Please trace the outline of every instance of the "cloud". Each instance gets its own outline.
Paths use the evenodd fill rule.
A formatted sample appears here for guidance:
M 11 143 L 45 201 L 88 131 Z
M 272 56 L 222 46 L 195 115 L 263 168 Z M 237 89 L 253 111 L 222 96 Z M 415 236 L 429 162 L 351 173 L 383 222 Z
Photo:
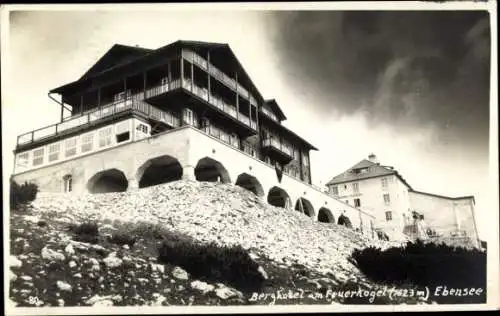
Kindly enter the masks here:
M 489 15 L 482 11 L 461 12 L 449 11 L 411 12 L 393 11 L 389 12 L 371 11 L 362 12 L 350 11 L 305 11 L 301 12 L 275 12 L 267 22 L 275 31 L 269 33 L 275 50 L 283 60 L 282 67 L 288 73 L 294 74 L 286 79 L 289 85 L 309 90 L 310 103 L 315 105 L 317 110 L 329 114 L 334 106 L 336 114 L 349 116 L 363 112 L 371 126 L 389 125 L 400 131 L 409 133 L 424 129 L 433 129 L 437 132 L 436 142 L 440 145 L 465 143 L 483 152 L 487 150 L 489 123 L 489 72 L 490 46 Z

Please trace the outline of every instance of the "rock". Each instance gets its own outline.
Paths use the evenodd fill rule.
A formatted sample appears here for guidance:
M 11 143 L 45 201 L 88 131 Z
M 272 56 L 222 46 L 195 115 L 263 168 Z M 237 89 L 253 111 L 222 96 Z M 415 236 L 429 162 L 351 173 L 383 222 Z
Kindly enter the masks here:
M 68 264 L 70 268 L 73 268 L 77 266 L 77 263 L 74 261 L 70 261 L 69 264 Z
M 20 277 L 23 281 L 32 281 L 33 278 L 30 276 L 24 275 Z
M 71 256 L 75 254 L 75 251 L 72 245 L 73 244 L 68 244 L 65 249 L 65 253 L 69 256 Z
M 262 266 L 259 266 L 258 271 L 262 276 L 265 280 L 268 280 L 269 278 L 267 273 L 263 268 Z
M 82 278 L 82 274 L 81 273 L 77 273 L 73 275 L 73 277 L 78 278 Z
M 164 265 L 151 263 L 150 265 L 151 267 L 152 272 L 158 272 L 162 274 L 164 274 L 165 270 L 165 269 Z
M 114 305 L 114 301 L 119 302 L 123 299 L 121 295 L 117 295 L 111 296 L 113 295 L 103 296 L 95 295 L 88 300 L 84 303 L 94 306 L 112 306 Z
M 96 302 L 91 305 L 94 307 L 104 307 L 113 306 L 114 304 L 112 300 L 110 300 L 104 299 L 106 300 L 101 300 Z
M 99 261 L 97 259 L 93 258 L 89 258 L 89 260 L 88 260 L 91 265 L 99 265 Z
M 58 306 L 64 306 L 65 305 L 65 301 L 63 299 L 59 299 L 57 300 Z
M 103 260 L 107 267 L 111 268 L 115 268 L 121 266 L 123 262 L 123 260 L 117 257 L 116 258 L 116 253 L 113 252 L 104 259 Z
M 72 290 L 72 286 L 69 284 L 63 281 L 57 281 L 57 283 L 56 283 L 59 290 L 67 292 L 71 292 Z
M 159 294 L 160 293 L 156 293 L 154 294 L 158 294 L 158 295 L 155 300 L 152 304 L 154 306 L 162 306 L 165 301 L 167 300 L 165 296 Z
M 176 278 L 182 280 L 187 280 L 189 277 L 188 273 L 186 271 L 179 267 L 175 267 L 172 272 L 172 275 Z
M 227 287 L 223 286 L 225 287 L 221 287 L 216 290 L 215 291 L 216 295 L 220 298 L 224 300 L 234 297 L 243 297 L 242 293 L 234 289 Z
M 22 261 L 20 260 L 15 256 L 11 255 L 9 260 L 10 268 L 20 268 L 22 265 Z
M 41 254 L 42 258 L 46 260 L 57 261 L 63 261 L 66 259 L 64 255 L 48 248 L 46 247 L 44 247 L 41 252 Z
M 16 274 L 10 270 L 10 282 L 15 282 L 17 279 L 18 278 Z
M 130 249 L 129 245 L 126 244 L 122 246 L 123 249 L 128 250 Z
M 198 290 L 204 294 L 205 294 L 214 290 L 215 288 L 214 286 L 202 281 L 196 280 L 190 283 L 190 284 L 192 288 Z
M 38 223 L 40 220 L 40 218 L 36 216 L 33 216 L 27 215 L 23 217 L 23 220 L 27 222 Z

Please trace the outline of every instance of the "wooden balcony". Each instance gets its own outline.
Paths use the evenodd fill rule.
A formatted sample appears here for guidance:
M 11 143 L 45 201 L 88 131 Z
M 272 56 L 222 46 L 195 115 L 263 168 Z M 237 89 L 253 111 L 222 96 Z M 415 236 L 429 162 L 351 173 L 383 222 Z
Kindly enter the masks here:
M 66 134 L 76 129 L 91 125 L 104 119 L 130 112 L 138 113 L 143 115 L 150 119 L 164 123 L 172 127 L 176 127 L 180 126 L 180 120 L 168 112 L 159 109 L 143 101 L 144 92 L 132 96 L 127 99 L 114 103 L 105 105 L 77 116 L 73 116 L 68 118 L 62 122 L 29 132 L 18 136 L 17 141 L 17 147 L 25 146 L 37 142 L 52 138 L 61 135 Z
M 272 138 L 262 140 L 262 151 L 266 154 L 273 157 L 277 160 L 282 161 L 280 162 L 286 163 L 290 162 L 293 158 L 293 153 L 291 149 L 282 143 L 277 140 Z

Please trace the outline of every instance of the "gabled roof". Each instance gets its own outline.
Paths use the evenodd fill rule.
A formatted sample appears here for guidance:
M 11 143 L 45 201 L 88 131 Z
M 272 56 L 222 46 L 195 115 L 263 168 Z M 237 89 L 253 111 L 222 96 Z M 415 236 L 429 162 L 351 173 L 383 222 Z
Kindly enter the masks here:
M 281 109 L 277 103 L 275 99 L 268 99 L 270 100 L 265 100 L 264 103 L 269 106 L 271 110 L 275 113 L 280 121 L 286 120 L 287 119 L 284 113 Z
M 78 80 L 80 80 L 95 76 L 108 69 L 121 65 L 125 64 L 133 60 L 143 56 L 147 54 L 153 50 L 144 48 L 128 46 L 119 44 L 115 44 Z
M 332 185 L 355 181 L 384 176 L 391 175 L 396 175 L 408 188 L 412 189 L 410 185 L 406 181 L 393 167 L 389 166 L 383 166 L 377 163 L 364 159 L 359 162 L 353 166 L 342 173 L 332 178 L 326 185 Z M 355 172 L 356 170 L 368 168 L 368 172 Z
M 74 89 L 80 85 L 84 86 L 89 83 L 92 79 L 100 75 L 111 72 L 123 67 L 130 67 L 144 63 L 159 56 L 168 51 L 184 47 L 192 50 L 205 57 L 209 51 L 216 49 L 218 54 L 224 54 L 224 60 L 233 62 L 240 73 L 238 80 L 245 85 L 258 101 L 263 102 L 264 99 L 246 71 L 228 44 L 197 41 L 180 40 L 153 50 L 116 44 L 103 56 L 99 59 L 97 63 L 78 80 L 51 90 L 50 93 L 63 93 L 68 89 Z M 113 59 L 119 59 L 118 63 Z

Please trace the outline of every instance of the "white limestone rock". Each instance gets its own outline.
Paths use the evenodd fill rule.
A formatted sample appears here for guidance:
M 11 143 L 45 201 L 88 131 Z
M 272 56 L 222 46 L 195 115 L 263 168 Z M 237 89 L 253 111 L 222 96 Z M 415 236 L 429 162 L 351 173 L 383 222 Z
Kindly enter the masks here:
M 64 255 L 63 254 L 56 251 L 50 249 L 46 246 L 42 249 L 41 254 L 42 258 L 46 260 L 55 261 L 63 261 L 66 259 Z
M 72 286 L 66 282 L 62 281 L 57 281 L 56 284 L 59 290 L 67 292 L 71 292 L 72 290 Z
M 176 278 L 180 280 L 187 280 L 189 277 L 188 273 L 186 271 L 179 267 L 175 267 L 172 272 L 172 275 Z
M 9 262 L 10 268 L 20 268 L 22 265 L 22 261 L 20 260 L 15 256 L 11 255 L 10 258 Z
M 205 282 L 197 280 L 194 281 L 190 283 L 191 288 L 198 290 L 204 294 L 205 294 L 214 290 L 215 288 L 214 286 Z

